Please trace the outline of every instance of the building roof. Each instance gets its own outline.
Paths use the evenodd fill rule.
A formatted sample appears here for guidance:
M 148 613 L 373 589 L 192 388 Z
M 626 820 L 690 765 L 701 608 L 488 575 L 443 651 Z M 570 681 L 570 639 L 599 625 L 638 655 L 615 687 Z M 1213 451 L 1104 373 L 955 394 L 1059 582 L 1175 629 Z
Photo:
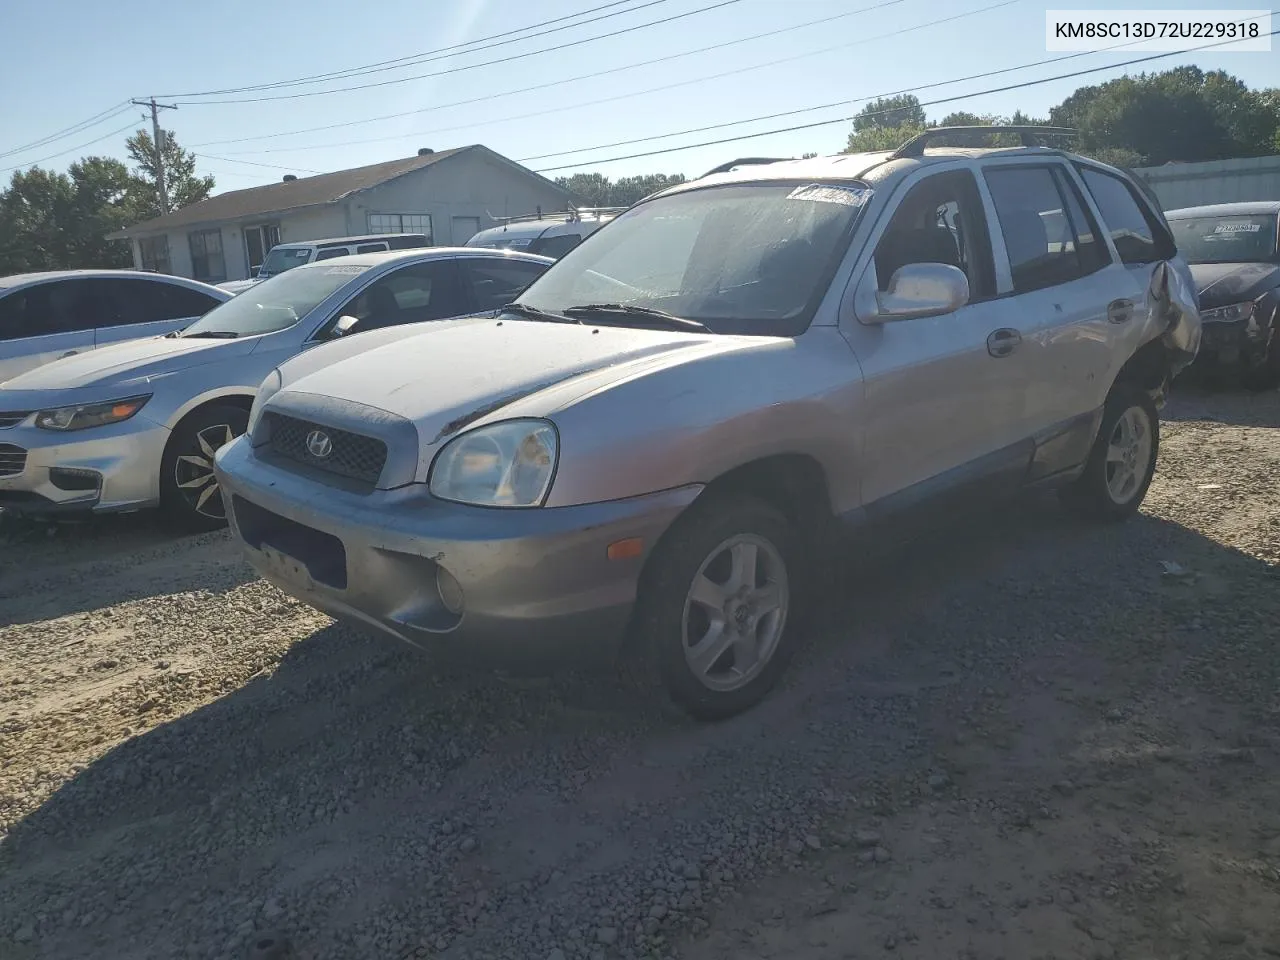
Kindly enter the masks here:
M 569 194 L 553 182 L 481 145 L 470 145 L 386 162 L 223 193 L 110 235 L 109 239 L 126 238 L 162 232 L 187 225 L 233 221 L 335 202 L 464 153 L 480 151 L 563 193 L 567 199 Z
M 1242 201 L 1183 208 L 1165 211 L 1166 219 L 1184 219 L 1217 216 L 1244 215 L 1280 215 L 1280 201 L 1270 200 L 1268 201 Z

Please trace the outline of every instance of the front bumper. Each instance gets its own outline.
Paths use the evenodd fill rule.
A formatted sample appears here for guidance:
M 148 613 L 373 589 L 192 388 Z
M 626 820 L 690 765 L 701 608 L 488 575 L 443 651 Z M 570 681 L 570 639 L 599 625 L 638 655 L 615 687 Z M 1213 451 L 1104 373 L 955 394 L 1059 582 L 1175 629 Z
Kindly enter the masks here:
M 158 504 L 160 465 L 169 430 L 139 414 L 121 423 L 69 432 L 48 431 L 31 426 L 29 419 L 16 426 L 0 429 L 0 508 L 21 515 L 57 515 L 134 510 Z
M 333 488 L 257 459 L 243 437 L 218 451 L 215 466 L 231 525 L 257 571 L 284 591 L 334 616 L 355 619 L 447 657 L 515 668 L 563 663 L 603 663 L 614 657 L 632 607 L 642 564 L 662 533 L 703 488 L 696 485 L 625 500 L 557 508 L 515 509 L 470 507 L 436 500 L 420 484 L 365 494 Z M 439 567 L 456 581 L 462 596 L 461 613 L 450 612 L 438 586 Z M 641 537 L 645 548 L 638 557 L 608 560 L 609 543 Z

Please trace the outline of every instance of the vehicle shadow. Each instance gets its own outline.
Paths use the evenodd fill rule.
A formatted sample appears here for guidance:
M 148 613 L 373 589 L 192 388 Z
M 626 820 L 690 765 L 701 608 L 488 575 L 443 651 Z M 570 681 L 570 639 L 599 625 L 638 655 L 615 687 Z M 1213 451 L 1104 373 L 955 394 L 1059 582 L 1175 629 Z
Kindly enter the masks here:
M 664 829 L 692 829 L 711 812 L 700 806 L 696 777 L 738 776 L 745 756 L 810 761 L 815 777 L 848 777 L 920 735 L 909 715 L 868 711 L 865 724 L 835 757 L 811 732 L 826 705 L 876 696 L 874 684 L 925 687 L 937 677 L 978 688 L 994 680 L 970 668 L 969 647 L 992 642 L 976 617 L 956 614 L 1003 603 L 1025 612 L 1025 632 L 1012 638 L 1030 654 L 1053 645 L 1058 631 L 1087 646 L 1102 630 L 1096 584 L 1133 627 L 1134 650 L 1146 655 L 1157 618 L 1226 605 L 1237 591 L 1277 590 L 1268 565 L 1173 523 L 1145 515 L 1119 526 L 1085 528 L 1037 498 L 876 556 L 851 554 L 837 579 L 841 587 L 781 689 L 753 711 L 724 724 L 699 725 L 653 710 L 613 681 L 569 675 L 520 686 L 464 671 L 444 672 L 413 650 L 337 623 L 292 646 L 276 668 L 185 716 L 119 744 L 77 773 L 11 830 L 0 849 L 0 916 L 29 906 L 34 883 L 51 919 L 67 904 L 76 923 L 50 925 L 44 947 L 48 956 L 76 955 L 81 919 L 102 943 L 154 955 L 178 955 L 184 943 L 268 923 L 258 912 L 264 896 L 319 898 L 317 883 L 333 881 L 333 904 L 299 903 L 301 938 L 324 944 L 404 893 L 374 882 L 354 901 L 342 884 L 349 873 L 377 874 L 379 857 L 415 857 L 414 876 L 469 883 L 450 822 L 487 840 L 516 827 L 536 839 L 542 830 L 598 844 L 634 828 L 625 803 L 638 796 L 678 811 Z M 519 858 L 489 864 L 499 883 L 524 879 L 529 864 Z M 209 917 L 199 903 L 242 901 L 234 917 Z M 127 878 L 108 907 L 95 910 L 117 878 Z M 1175 561 L 1183 576 L 1167 577 L 1164 560 Z M 538 817 L 554 799 L 554 816 Z
M 1280 390 L 1275 389 L 1255 391 L 1248 390 L 1233 381 L 1198 373 L 1194 377 L 1182 376 L 1176 383 L 1161 414 L 1161 420 L 1173 422 L 1218 422 L 1241 426 L 1280 426 Z
M 256 578 L 225 532 L 196 535 L 176 534 L 151 512 L 94 517 L 81 522 L 49 524 L 0 517 L 0 624 L 32 623 L 155 596 L 198 589 L 227 590 Z

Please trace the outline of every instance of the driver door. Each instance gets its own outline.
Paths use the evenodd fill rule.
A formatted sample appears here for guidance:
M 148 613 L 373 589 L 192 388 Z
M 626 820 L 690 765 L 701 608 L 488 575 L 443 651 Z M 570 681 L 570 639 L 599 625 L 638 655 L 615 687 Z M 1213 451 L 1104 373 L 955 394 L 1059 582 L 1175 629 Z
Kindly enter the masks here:
M 945 263 L 963 270 L 969 282 L 970 300 L 964 307 L 943 315 L 871 324 L 856 318 L 843 326 L 862 367 L 865 380 L 862 501 L 870 519 L 897 515 L 904 507 L 951 504 L 957 497 L 994 497 L 1017 486 L 1030 458 L 1031 444 L 1023 434 L 1023 398 L 1030 377 L 1022 353 L 1006 349 L 999 332 L 1013 327 L 1009 300 L 997 298 L 988 213 L 972 171 L 965 169 L 931 174 L 916 181 L 884 215 L 872 258 L 859 282 L 863 289 L 885 291 L 895 270 L 912 263 Z

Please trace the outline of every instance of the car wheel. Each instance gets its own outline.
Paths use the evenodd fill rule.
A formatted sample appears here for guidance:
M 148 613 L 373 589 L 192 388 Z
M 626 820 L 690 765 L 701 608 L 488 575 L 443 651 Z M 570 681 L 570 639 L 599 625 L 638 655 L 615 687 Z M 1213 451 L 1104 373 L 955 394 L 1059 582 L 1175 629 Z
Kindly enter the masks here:
M 667 696 L 690 716 L 707 720 L 727 718 L 757 704 L 775 684 L 793 650 L 803 609 L 804 581 L 797 531 L 783 516 L 767 504 L 748 496 L 712 494 L 710 499 L 696 504 L 672 527 L 650 559 L 642 579 L 637 612 L 636 652 L 653 667 Z
M 161 489 L 162 508 L 172 522 L 184 529 L 197 532 L 215 530 L 227 525 L 225 507 L 213 469 L 213 458 L 218 448 L 245 433 L 249 413 L 240 407 L 213 405 L 197 411 L 182 421 L 171 437 L 162 462 Z
M 1119 384 L 1113 390 L 1107 401 L 1099 431 L 1083 474 L 1062 492 L 1063 501 L 1077 512 L 1093 519 L 1109 521 L 1124 520 L 1137 512 L 1153 479 L 1159 446 L 1159 419 L 1153 400 L 1144 390 Z

